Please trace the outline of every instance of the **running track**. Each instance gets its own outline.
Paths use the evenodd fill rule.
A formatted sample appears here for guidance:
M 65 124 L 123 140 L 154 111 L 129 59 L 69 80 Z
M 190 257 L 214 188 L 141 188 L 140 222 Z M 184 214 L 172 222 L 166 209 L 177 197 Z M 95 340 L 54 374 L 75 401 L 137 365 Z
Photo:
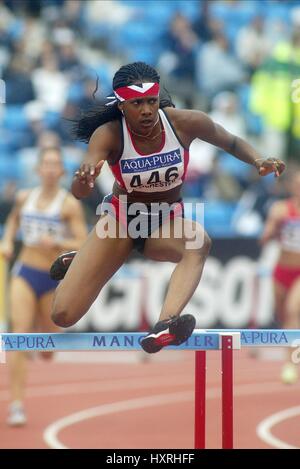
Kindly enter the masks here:
M 164 351 L 143 362 L 142 352 L 78 352 L 58 354 L 52 363 L 38 358 L 28 360 L 29 370 L 26 405 L 29 422 L 26 427 L 12 429 L 5 425 L 8 401 L 8 367 L 0 364 L 0 448 L 170 448 L 193 448 L 194 389 L 194 352 Z M 248 351 L 235 352 L 235 448 L 248 448 L 300 447 L 300 383 L 290 386 L 280 384 L 279 377 L 281 361 L 251 358 Z M 220 356 L 218 352 L 209 352 L 207 376 L 207 448 L 221 448 L 220 389 Z

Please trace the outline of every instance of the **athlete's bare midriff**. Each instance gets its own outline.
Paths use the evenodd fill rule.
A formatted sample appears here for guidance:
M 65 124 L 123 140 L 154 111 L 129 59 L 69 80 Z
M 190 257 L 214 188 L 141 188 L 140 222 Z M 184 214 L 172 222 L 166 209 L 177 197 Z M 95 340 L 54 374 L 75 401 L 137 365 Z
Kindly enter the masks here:
M 61 253 L 61 249 L 51 248 L 47 248 L 47 249 L 39 247 L 31 246 L 23 246 L 18 257 L 18 261 L 25 264 L 30 267 L 37 269 L 44 270 L 48 271 L 54 261 Z
M 299 268 L 300 264 L 300 253 L 291 251 L 281 250 L 279 256 L 278 261 L 277 263 L 283 266 L 290 267 L 295 267 Z

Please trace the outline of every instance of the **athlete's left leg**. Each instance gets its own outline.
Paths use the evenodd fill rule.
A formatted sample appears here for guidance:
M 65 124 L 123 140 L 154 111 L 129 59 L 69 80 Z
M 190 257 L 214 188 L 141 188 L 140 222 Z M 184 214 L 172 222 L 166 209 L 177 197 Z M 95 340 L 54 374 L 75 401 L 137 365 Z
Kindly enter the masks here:
M 193 221 L 180 218 L 177 218 L 170 222 L 170 236 L 163 235 L 164 228 L 160 227 L 158 239 L 153 237 L 148 239 L 145 244 L 144 255 L 152 260 L 175 262 L 177 265 L 172 274 L 167 293 L 158 321 L 152 330 L 141 341 L 141 345 L 144 350 L 149 353 L 153 353 L 157 352 L 166 345 L 179 345 L 187 340 L 193 332 L 196 322 L 194 317 L 190 314 L 180 315 L 186 305 L 192 296 L 201 278 L 204 265 L 210 249 L 211 243 L 210 239 L 201 225 Z
M 300 324 L 300 278 L 298 278 L 293 284 L 288 292 L 285 305 L 285 312 L 286 314 L 284 322 L 284 328 L 291 329 L 298 329 Z
M 300 319 L 300 278 L 298 278 L 293 284 L 289 290 L 286 297 L 284 322 L 283 327 L 287 329 L 299 329 Z M 286 350 L 287 356 L 287 361 L 283 368 L 281 377 L 283 382 L 287 384 L 292 384 L 298 381 L 299 373 L 299 364 L 293 362 L 292 357 L 295 349 L 291 348 Z
M 180 314 L 192 296 L 200 281 L 206 259 L 209 253 L 211 245 L 211 241 L 204 229 L 199 223 L 187 219 L 183 219 L 178 217 L 170 222 L 170 237 L 163 237 L 163 226 L 159 231 L 160 238 L 152 237 L 146 240 L 144 254 L 147 258 L 159 261 L 167 261 L 177 263 L 171 277 L 166 297 L 160 315 L 159 320 L 164 320 Z M 176 233 L 179 235 L 182 231 L 182 237 L 179 238 L 175 237 Z M 178 230 L 173 230 L 174 224 L 177 224 Z
M 51 290 L 40 297 L 38 304 L 37 318 L 38 322 L 38 326 L 39 332 L 44 333 L 51 333 L 60 332 L 61 329 L 51 320 L 51 313 L 52 305 L 54 297 L 54 290 Z M 52 358 L 53 352 L 42 352 L 40 356 L 44 359 L 48 359 Z

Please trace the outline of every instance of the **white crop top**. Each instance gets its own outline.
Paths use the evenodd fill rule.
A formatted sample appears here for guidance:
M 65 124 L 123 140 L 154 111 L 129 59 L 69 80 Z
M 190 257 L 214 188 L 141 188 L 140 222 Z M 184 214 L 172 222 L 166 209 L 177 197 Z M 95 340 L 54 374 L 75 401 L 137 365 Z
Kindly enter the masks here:
M 149 154 L 141 154 L 137 149 L 129 129 L 128 129 L 125 118 L 122 119 L 122 124 L 124 144 L 122 154 L 118 162 L 109 166 L 119 185 L 128 192 L 137 191 L 151 193 L 166 191 L 170 190 L 182 184 L 185 177 L 189 156 L 188 150 L 183 147 L 175 133 L 167 117 L 163 111 L 159 108 L 159 115 L 164 129 L 162 146 L 159 151 Z
M 61 218 L 61 210 L 67 194 L 67 190 L 60 189 L 53 200 L 46 209 L 41 210 L 37 208 L 37 202 L 41 192 L 41 188 L 37 187 L 31 191 L 21 210 L 20 217 L 20 226 L 22 241 L 25 246 L 33 246 L 39 243 L 40 238 L 45 235 L 50 235 L 56 241 L 61 241 L 66 237 L 67 231 L 67 225 Z
M 300 214 L 297 210 L 292 199 L 288 199 L 286 203 L 287 205 L 287 213 L 286 217 L 282 220 L 280 232 L 280 240 L 281 248 L 287 251 L 300 253 Z

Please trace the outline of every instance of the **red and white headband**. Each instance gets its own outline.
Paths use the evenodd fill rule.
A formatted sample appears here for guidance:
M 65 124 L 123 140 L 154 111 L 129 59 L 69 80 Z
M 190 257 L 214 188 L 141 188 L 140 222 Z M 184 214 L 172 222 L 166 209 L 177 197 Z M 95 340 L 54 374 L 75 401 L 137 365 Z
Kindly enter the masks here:
M 159 96 L 159 89 L 160 91 L 159 83 L 141 83 L 141 85 L 131 85 L 118 88 L 115 89 L 114 92 L 115 98 L 112 97 L 108 97 L 108 99 L 114 99 L 114 101 L 107 105 L 111 105 L 115 103 L 116 99 L 121 102 L 131 99 L 139 98 L 143 98 L 147 96 Z

